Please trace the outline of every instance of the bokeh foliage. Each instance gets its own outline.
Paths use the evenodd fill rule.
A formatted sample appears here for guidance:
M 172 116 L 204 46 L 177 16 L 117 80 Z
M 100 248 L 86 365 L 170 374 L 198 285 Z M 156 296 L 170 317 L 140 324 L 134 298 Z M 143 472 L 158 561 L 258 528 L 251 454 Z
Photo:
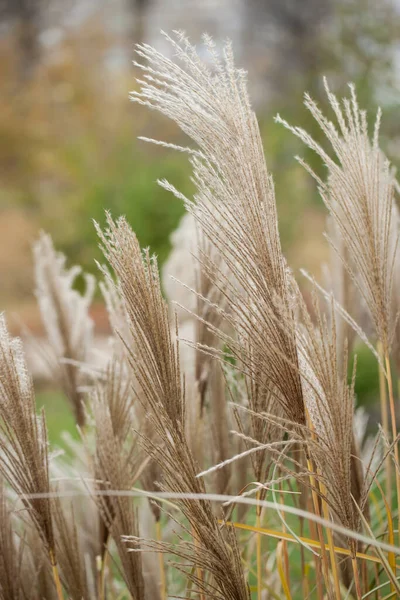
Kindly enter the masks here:
M 3 305 L 25 300 L 31 288 L 30 244 L 42 227 L 51 233 L 57 247 L 87 270 L 95 272 L 94 258 L 100 258 L 92 222 L 93 218 L 102 223 L 105 208 L 115 215 L 125 214 L 137 233 L 141 246 L 151 246 L 162 264 L 169 252 L 169 235 L 177 225 L 183 212 L 181 203 L 157 185 L 156 179 L 167 178 L 185 194 L 191 195 L 190 170 L 184 156 L 136 140 L 139 135 L 186 143 L 174 127 L 151 112 L 132 107 L 127 96 L 134 82 L 134 67 L 128 63 L 118 68 L 107 67 L 110 48 L 121 42 L 107 30 L 100 16 L 66 31 L 58 45 L 43 49 L 28 77 L 21 65 L 18 29 L 12 28 L 0 39 L 0 78 L 2 89 L 0 100 L 0 145 L 1 213 L 0 276 L 9 282 L 0 300 Z M 268 165 L 275 178 L 283 249 L 294 268 L 305 265 L 316 274 L 325 249 L 321 234 L 324 227 L 324 213 L 314 185 L 292 157 L 303 150 L 288 132 L 274 123 L 273 117 L 278 111 L 288 120 L 306 128 L 318 141 L 320 133 L 301 104 L 302 94 L 308 89 L 316 99 L 323 98 L 321 75 L 327 75 L 333 88 L 339 95 L 350 80 L 356 83 L 361 105 L 370 111 L 380 102 L 386 104 L 382 132 L 389 131 L 392 144 L 388 154 L 397 155 L 396 135 L 398 127 L 390 109 L 396 99 L 397 79 L 395 68 L 396 49 L 400 30 L 398 13 L 392 0 L 377 3 L 372 0 L 307 0 L 307 11 L 299 12 L 297 3 L 288 0 L 284 3 L 248 2 L 248 15 L 260 23 L 273 22 L 277 41 L 265 83 L 265 99 L 257 104 Z M 324 168 L 308 151 L 305 157 L 323 175 Z M 10 263 L 8 252 L 15 257 Z

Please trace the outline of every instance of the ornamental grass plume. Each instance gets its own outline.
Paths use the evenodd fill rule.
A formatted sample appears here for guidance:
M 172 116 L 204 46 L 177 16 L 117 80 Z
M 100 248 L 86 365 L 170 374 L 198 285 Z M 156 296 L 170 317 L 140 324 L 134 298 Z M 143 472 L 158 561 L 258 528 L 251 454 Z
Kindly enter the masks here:
M 146 409 L 149 420 L 156 434 L 156 442 L 142 436 L 142 444 L 145 452 L 159 463 L 163 471 L 162 489 L 181 494 L 200 494 L 205 492 L 204 484 L 196 476 L 197 470 L 185 434 L 185 394 L 179 362 L 179 343 L 172 340 L 167 304 L 162 296 L 156 258 L 151 258 L 148 251 L 142 252 L 135 235 L 125 220 L 121 217 L 116 223 L 108 216 L 108 230 L 104 233 L 97 227 L 105 256 L 117 276 L 119 291 L 124 300 L 129 319 L 134 348 L 127 348 L 130 366 L 141 393 L 138 398 Z M 221 527 L 208 501 L 181 498 L 177 503 L 190 525 L 194 542 L 172 547 L 156 541 L 153 545 L 160 552 L 168 550 L 185 559 L 189 556 L 197 567 L 197 573 L 187 571 L 187 575 L 198 588 L 200 594 L 217 592 L 220 597 L 229 600 L 249 600 L 250 594 L 241 563 L 236 538 L 230 527 Z M 130 542 L 134 550 L 139 540 L 136 536 L 130 536 Z
M 92 275 L 84 274 L 86 290 L 83 296 L 73 287 L 76 279 L 81 272 L 80 267 L 65 268 L 66 257 L 61 253 L 55 251 L 51 237 L 43 231 L 33 247 L 35 270 L 36 294 L 43 324 L 47 333 L 48 348 L 43 348 L 41 353 L 46 362 L 51 375 L 60 385 L 72 406 L 77 424 L 81 426 L 85 424 L 84 395 L 81 390 L 82 382 L 79 374 L 78 365 L 89 362 L 89 357 L 93 347 L 93 322 L 88 313 L 95 286 L 95 281 Z
M 56 549 L 50 502 L 46 497 L 35 497 L 35 495 L 50 493 L 49 468 L 49 461 L 46 420 L 43 410 L 40 416 L 36 415 L 35 397 L 32 379 L 27 368 L 21 340 L 10 336 L 7 330 L 4 315 L 0 315 L 0 474 L 21 499 L 47 551 L 53 569 L 56 585 L 60 588 L 57 566 Z
M 352 494 L 352 464 L 351 459 L 354 434 L 353 428 L 354 406 L 354 389 L 356 370 L 356 362 L 353 366 L 351 381 L 349 385 L 347 378 L 349 356 L 346 340 L 339 352 L 337 347 L 335 306 L 332 299 L 329 317 L 322 313 L 314 290 L 313 301 L 315 324 L 312 320 L 304 302 L 299 295 L 301 311 L 301 325 L 298 329 L 298 347 L 301 355 L 300 364 L 304 394 L 313 434 L 308 443 L 310 454 L 318 471 L 317 479 L 323 483 L 326 494 L 326 501 L 336 517 L 347 528 L 358 531 L 360 527 L 360 515 L 355 506 Z M 362 496 L 359 501 L 362 506 L 366 499 Z M 351 548 L 355 557 L 356 546 Z
M 105 563 L 108 545 L 112 536 L 121 562 L 122 576 L 133 600 L 144 600 L 149 597 L 145 592 L 141 555 L 137 553 L 128 554 L 121 539 L 122 535 L 138 535 L 137 511 L 130 498 L 122 495 L 113 496 L 112 491 L 131 490 L 138 478 L 143 467 L 141 463 L 143 459 L 138 451 L 135 433 L 134 435 L 133 404 L 130 380 L 126 373 L 125 365 L 117 358 L 112 358 L 107 367 L 104 381 L 97 382 L 91 393 L 90 407 L 94 425 L 95 448 L 92 468 L 95 482 L 94 497 L 102 519 L 101 536 L 101 570 L 100 593 L 104 598 L 105 588 Z
M 341 103 L 330 90 L 325 78 L 324 83 L 327 96 L 336 118 L 338 127 L 326 118 L 309 95 L 305 94 L 305 105 L 320 126 L 333 150 L 334 158 L 306 132 L 298 127 L 292 127 L 278 116 L 276 120 L 289 129 L 320 157 L 328 169 L 328 177 L 324 183 L 304 161 L 300 161 L 317 182 L 320 195 L 340 233 L 343 243 L 342 249 L 336 248 L 332 240 L 331 245 L 338 254 L 351 279 L 368 309 L 376 334 L 380 366 L 387 381 L 392 440 L 397 441 L 397 420 L 390 360 L 400 323 L 395 300 L 396 270 L 398 263 L 400 229 L 395 200 L 396 182 L 389 162 L 379 147 L 379 131 L 382 111 L 377 112 L 372 139 L 369 134 L 366 112 L 359 107 L 354 86 L 350 84 L 350 98 L 344 98 Z M 382 422 L 386 438 L 389 434 L 389 419 L 387 413 L 384 385 L 381 384 L 381 404 Z M 391 462 L 387 460 L 387 496 L 391 503 L 390 476 Z M 400 496 L 400 473 L 396 467 L 395 474 L 398 498 Z M 396 441 L 394 447 L 395 463 L 400 464 L 399 445 Z M 399 537 L 400 541 L 400 518 L 399 514 Z
M 196 192 L 193 202 L 183 197 L 188 212 L 192 213 L 202 233 L 214 247 L 228 269 L 230 277 L 226 276 L 218 264 L 203 261 L 205 271 L 216 289 L 220 290 L 226 308 L 217 308 L 238 337 L 233 337 L 209 324 L 210 328 L 229 349 L 230 354 L 242 365 L 243 372 L 254 378 L 263 373 L 259 385 L 264 386 L 267 373 L 272 391 L 291 421 L 304 424 L 306 420 L 298 367 L 291 295 L 291 276 L 281 252 L 273 181 L 266 167 L 258 124 L 247 95 L 245 72 L 235 68 L 230 43 L 225 46 L 220 60 L 210 37 L 203 36 L 213 70 L 202 61 L 183 34 L 176 32 L 174 38 L 165 35 L 175 54 L 175 61 L 170 60 L 146 44 L 138 46 L 137 53 L 144 63 L 134 63 L 145 74 L 138 81 L 141 90 L 130 93 L 132 100 L 164 114 L 174 121 L 197 144 L 199 149 L 179 148 L 190 155 Z M 251 357 L 246 345 L 241 342 L 243 335 L 251 340 Z M 163 186 L 183 198 L 169 183 L 161 182 Z
M 379 147 L 379 130 L 381 118 L 381 110 L 377 113 L 372 140 L 369 136 L 366 112 L 359 108 L 354 87 L 350 85 L 351 97 L 343 99 L 342 106 L 324 79 L 326 95 L 338 121 L 339 129 L 324 116 L 314 101 L 306 93 L 305 105 L 322 129 L 335 154 L 336 161 L 300 127 L 292 127 L 278 116 L 277 121 L 283 124 L 321 157 L 328 170 L 327 181 L 323 181 L 304 163 L 305 167 L 316 179 L 321 197 L 333 218 L 343 240 L 346 253 L 340 255 L 344 265 L 369 310 L 377 337 L 382 344 L 385 355 L 389 353 L 393 342 L 395 328 L 392 293 L 399 232 L 392 226 L 395 188 L 395 181 L 390 169 L 390 164 Z
M 354 407 L 348 399 L 351 394 L 340 382 L 339 371 L 325 373 L 320 363 L 321 356 L 327 357 L 327 347 L 323 347 L 319 355 L 315 348 L 315 341 L 310 347 L 320 370 L 316 382 L 310 384 L 310 373 L 304 374 L 305 358 L 295 312 L 299 301 L 293 276 L 287 267 L 280 246 L 274 189 L 272 179 L 266 168 L 258 126 L 247 96 L 244 72 L 235 69 L 230 46 L 225 46 L 220 60 L 210 39 L 204 38 L 213 71 L 200 60 L 195 49 L 182 34 L 176 33 L 174 38 L 167 37 L 175 53 L 173 62 L 146 45 L 139 46 L 137 52 L 145 64 L 135 64 L 145 74 L 138 81 L 141 90 L 131 93 L 132 100 L 159 111 L 175 121 L 197 145 L 199 149 L 179 148 L 190 155 L 196 192 L 192 203 L 166 182 L 160 184 L 183 200 L 187 209 L 194 217 L 201 232 L 211 244 L 228 269 L 228 276 L 215 261 L 201 254 L 199 261 L 214 289 L 219 291 L 223 300 L 223 307 L 208 303 L 229 327 L 228 331 L 198 315 L 199 319 L 227 349 L 222 352 L 206 344 L 197 344 L 197 348 L 207 354 L 234 361 L 237 369 L 246 378 L 250 400 L 253 430 L 250 443 L 260 444 L 254 454 L 253 466 L 260 479 L 265 465 L 266 450 L 272 450 L 268 428 L 257 419 L 260 412 L 283 413 L 287 428 L 300 433 L 299 441 L 306 452 L 312 489 L 314 460 L 318 460 L 315 467 L 321 467 L 321 458 L 313 447 L 315 456 L 311 456 L 312 440 L 307 433 L 310 396 L 316 393 L 312 386 L 322 387 L 323 393 L 318 402 L 323 408 L 324 394 L 342 392 L 337 399 L 338 404 L 326 406 L 325 419 L 344 402 L 345 415 L 352 416 Z M 330 442 L 337 458 L 340 450 L 341 467 L 328 473 L 335 486 L 340 478 L 346 490 L 344 503 L 335 507 L 341 514 L 342 521 L 359 526 L 351 495 L 351 443 L 353 439 L 352 421 L 346 418 L 345 431 L 325 432 L 325 443 Z M 260 598 L 260 544 L 258 544 L 258 593 Z M 333 542 L 330 537 L 331 565 L 335 570 Z M 338 578 L 334 573 L 336 597 L 341 593 Z M 340 369 L 341 365 L 331 353 L 334 369 Z M 314 489 L 314 508 L 318 515 L 319 508 Z M 324 577 L 327 587 L 329 578 L 325 561 Z M 387 332 L 381 318 L 380 325 L 382 334 Z M 275 426 L 280 422 L 276 418 L 269 421 Z M 326 390 L 327 379 L 334 389 Z M 379 158 L 381 166 L 381 154 L 374 141 Z M 197 292 L 202 302 L 208 300 Z M 323 545 L 322 530 L 318 537 Z
M 396 315 L 393 309 L 393 288 L 399 233 L 398 226 L 394 228 L 395 183 L 389 162 L 383 154 L 379 146 L 379 132 L 382 111 L 378 110 L 371 141 L 369 136 L 366 112 L 359 108 L 354 86 L 350 86 L 351 96 L 342 100 L 342 105 L 330 90 L 325 78 L 324 83 L 329 102 L 338 122 L 339 129 L 327 119 L 309 95 L 305 94 L 305 105 L 320 126 L 335 154 L 336 161 L 301 128 L 292 127 L 278 116 L 276 120 L 284 125 L 320 156 L 329 172 L 325 183 L 303 161 L 299 160 L 317 181 L 320 195 L 340 232 L 344 244 L 342 252 L 333 245 L 370 312 L 377 336 L 383 347 L 384 355 L 390 354 L 396 328 Z
M 110 273 L 105 266 L 101 267 L 105 277 L 99 284 L 106 306 L 109 320 L 113 333 L 113 351 L 115 355 L 115 360 L 122 378 L 121 382 L 125 381 L 125 391 L 122 396 L 126 399 L 121 402 L 118 395 L 115 396 L 115 408 L 120 407 L 124 413 L 128 407 L 126 401 L 129 395 L 130 403 L 128 412 L 130 416 L 129 422 L 132 422 L 132 410 L 134 410 L 134 417 L 135 426 L 145 437 L 152 437 L 153 433 L 147 419 L 145 410 L 139 401 L 135 401 L 133 409 L 133 400 L 140 391 L 133 375 L 129 370 L 128 357 L 128 348 L 134 349 L 134 341 L 131 335 L 129 317 L 122 297 Z M 140 479 L 142 486 L 149 492 L 159 490 L 158 483 L 162 478 L 162 470 L 155 460 L 147 460 L 146 467 L 141 471 Z M 161 516 L 159 503 L 150 500 L 150 506 L 155 520 L 158 525 Z

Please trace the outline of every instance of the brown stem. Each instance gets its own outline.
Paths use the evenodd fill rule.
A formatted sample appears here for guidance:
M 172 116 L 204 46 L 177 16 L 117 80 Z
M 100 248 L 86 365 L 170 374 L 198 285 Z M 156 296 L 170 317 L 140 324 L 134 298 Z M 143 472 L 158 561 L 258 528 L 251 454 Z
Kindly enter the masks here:
M 356 557 L 352 557 L 352 562 L 354 577 L 356 593 L 357 600 L 362 600 L 362 593 L 360 580 L 358 568 L 357 561 Z

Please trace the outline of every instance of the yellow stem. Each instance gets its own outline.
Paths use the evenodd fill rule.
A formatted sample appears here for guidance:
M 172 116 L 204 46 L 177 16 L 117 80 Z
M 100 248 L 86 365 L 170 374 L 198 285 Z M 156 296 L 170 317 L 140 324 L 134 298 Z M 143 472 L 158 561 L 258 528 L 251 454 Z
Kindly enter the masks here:
M 261 544 L 262 544 L 261 534 L 257 532 L 256 544 L 257 542 L 257 600 L 262 600 L 262 548 Z M 257 505 L 256 510 L 256 528 L 260 530 L 261 524 L 261 511 L 259 505 Z M 260 498 L 260 492 L 257 492 L 257 500 L 261 499 Z
M 383 431 L 386 437 L 389 438 L 389 418 L 387 402 L 387 390 L 383 368 L 379 367 L 379 380 L 380 398 L 381 418 Z M 390 455 L 385 461 L 386 485 L 386 494 L 390 507 L 391 505 L 391 489 L 392 469 Z M 377 349 L 382 362 L 384 358 L 381 341 L 377 343 Z
M 331 564 L 335 588 L 335 593 L 337 600 L 341 600 L 340 585 L 339 576 L 337 570 L 336 556 L 335 554 L 333 538 L 331 529 L 327 527 L 328 547 L 330 552 Z M 323 571 L 323 574 L 327 590 L 329 589 L 330 583 L 328 563 L 322 526 L 317 523 L 317 529 L 320 540 Z M 312 496 L 314 504 L 314 509 L 317 516 L 321 516 L 319 507 L 318 498 L 315 488 L 317 487 L 315 478 L 312 474 L 314 470 L 312 462 L 310 457 L 307 457 L 307 465 L 309 472 L 309 477 L 312 488 Z M 324 517 L 329 520 L 329 509 L 323 497 L 322 500 L 322 508 L 324 513 Z M 318 483 L 322 496 L 326 495 L 326 487 L 320 482 Z M 314 437 L 315 435 L 313 425 L 308 413 L 307 415 L 310 428 Z
M 290 576 L 289 561 L 287 549 L 287 541 L 282 539 L 282 552 L 284 560 L 285 576 L 289 586 L 290 586 Z M 283 533 L 286 533 L 286 528 L 284 523 L 283 521 L 282 528 Z M 281 503 L 284 504 L 284 497 L 282 491 L 281 492 Z
M 385 363 L 387 378 L 389 398 L 389 404 L 391 417 L 392 431 L 392 435 L 394 441 L 397 437 L 397 431 L 396 416 L 394 400 L 393 387 L 390 362 L 388 351 L 385 355 Z M 400 464 L 399 457 L 399 449 L 397 441 L 394 446 L 394 451 L 396 464 L 395 467 L 396 480 L 397 500 L 397 504 L 400 500 L 400 475 L 398 469 L 398 465 Z M 398 530 L 399 542 L 400 540 L 400 515 L 398 515 Z M 395 577 L 397 572 L 394 572 Z M 392 504 L 390 501 L 390 506 Z
M 159 562 L 160 578 L 160 584 L 161 600 L 167 600 L 167 593 L 166 580 L 164 560 L 162 551 L 158 555 Z M 156 531 L 157 541 L 162 541 L 161 522 L 159 519 L 156 523 Z
M 277 545 L 276 552 L 276 564 L 282 587 L 286 600 L 292 600 L 292 597 L 288 580 L 287 579 L 285 570 L 283 553 L 284 551 L 282 546 L 286 543 L 282 540 L 280 540 Z
M 400 375 L 397 379 L 397 391 L 398 399 L 400 399 Z
M 352 557 L 352 564 L 354 577 L 356 594 L 357 600 L 362 600 L 362 593 L 359 575 L 357 561 L 356 557 Z
M 50 556 L 50 560 L 52 568 L 52 572 L 55 585 L 57 593 L 58 600 L 64 600 L 64 598 L 60 579 L 59 575 L 58 568 L 54 552 L 53 550 L 50 550 L 49 554 Z
M 306 567 L 306 561 L 305 556 L 304 547 L 302 544 L 300 548 L 301 564 L 302 580 L 302 584 L 303 598 L 307 598 L 309 595 L 308 576 L 307 572 L 308 564 Z M 300 517 L 300 536 L 304 538 L 304 518 Z
M 316 582 L 317 600 L 324 600 L 324 596 L 322 582 L 323 576 L 322 571 L 321 560 L 321 556 L 317 553 L 314 557 L 316 576 Z M 320 541 L 318 541 L 319 536 L 316 530 L 316 526 L 314 522 L 310 520 L 309 524 L 310 530 L 310 534 L 314 543 L 316 543 L 318 548 L 320 548 Z M 312 510 L 310 499 L 308 499 L 307 502 L 309 512 L 313 511 Z
M 335 550 L 335 546 L 333 538 L 332 530 L 329 528 L 327 528 L 327 537 L 330 556 L 331 567 L 334 581 L 335 593 L 337 600 L 341 600 L 341 595 L 340 582 L 337 564 L 337 560 Z M 320 489 L 323 497 L 322 502 L 323 515 L 325 519 L 329 521 L 330 519 L 329 509 L 327 503 L 324 498 L 327 492 L 325 485 L 322 483 L 320 483 Z
M 321 549 L 321 555 L 322 569 L 326 587 L 330 586 L 328 567 L 328 561 L 325 546 L 325 542 L 322 528 L 321 524 L 317 523 L 316 525 Z M 307 457 L 307 465 L 309 472 L 309 478 L 312 489 L 311 489 L 314 508 L 315 514 L 320 517 L 320 512 L 319 505 L 318 496 L 315 490 L 316 486 L 316 481 L 314 475 L 312 475 L 313 471 L 311 460 Z

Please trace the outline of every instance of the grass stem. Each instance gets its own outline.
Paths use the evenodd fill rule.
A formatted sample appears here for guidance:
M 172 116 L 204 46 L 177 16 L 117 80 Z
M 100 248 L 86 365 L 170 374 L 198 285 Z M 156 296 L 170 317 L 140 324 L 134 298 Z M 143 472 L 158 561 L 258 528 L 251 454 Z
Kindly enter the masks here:
M 317 522 L 317 529 L 321 550 L 321 557 L 322 569 L 325 582 L 327 589 L 330 584 L 329 574 L 328 563 L 327 555 L 325 547 L 325 541 L 323 533 L 322 526 Z M 314 510 L 315 514 L 320 517 L 321 516 L 319 504 L 319 499 L 316 490 L 316 481 L 313 472 L 314 472 L 312 463 L 310 458 L 307 458 L 307 465 L 309 473 L 309 477 L 311 488 Z
M 383 368 L 379 367 L 379 379 L 380 401 L 382 428 L 385 435 L 389 440 L 389 418 L 387 402 L 387 390 Z M 386 496 L 390 506 L 391 504 L 391 490 L 392 468 L 390 456 L 385 460 Z M 381 342 L 378 342 L 377 347 L 378 353 L 382 360 L 384 359 Z
M 167 595 L 166 580 L 164 560 L 163 554 L 161 551 L 158 556 L 160 575 L 160 584 L 161 600 L 167 600 Z M 156 536 L 158 542 L 162 540 L 161 522 L 159 519 L 156 523 Z
M 262 539 L 261 533 L 257 533 L 256 543 L 257 565 L 257 600 L 262 600 Z M 257 504 L 256 511 L 256 528 L 260 530 L 261 524 L 261 508 Z M 261 499 L 260 498 L 260 491 L 257 492 L 257 500 Z
M 389 398 L 389 403 L 391 419 L 392 431 L 392 437 L 395 441 L 397 437 L 397 431 L 396 414 L 394 400 L 393 385 L 392 380 L 390 360 L 388 352 L 385 352 L 385 365 L 387 377 L 387 381 Z M 396 479 L 397 503 L 400 499 L 400 475 L 398 469 L 398 465 L 400 464 L 399 457 L 399 446 L 397 442 L 394 446 L 394 452 L 396 464 L 395 471 Z M 398 528 L 399 544 L 400 542 L 400 514 L 398 514 Z M 392 502 L 390 497 L 389 505 L 391 506 Z M 394 574 L 396 575 L 396 571 Z
M 323 578 L 321 562 L 321 557 L 318 553 L 318 555 L 314 555 L 315 566 L 316 580 L 316 591 L 318 600 L 324 600 L 324 595 L 322 582 Z M 319 536 L 317 532 L 315 523 L 311 520 L 309 523 L 311 537 L 317 541 L 319 541 Z M 312 512 L 313 508 L 311 500 L 309 498 L 308 507 L 309 512 Z M 307 597 L 306 593 L 303 597 Z
M 52 572 L 55 585 L 56 589 L 57 595 L 58 600 L 64 600 L 64 599 L 61 582 L 60 580 L 57 562 L 53 550 L 50 550 L 50 560 L 52 568 Z
M 354 578 L 356 594 L 357 600 L 362 600 L 362 593 L 360 580 L 357 562 L 357 558 L 356 557 L 352 557 L 352 563 Z
M 203 571 L 200 567 L 196 567 L 196 572 L 198 580 L 202 582 L 204 577 L 204 575 Z M 197 548 L 199 544 L 197 536 L 193 527 L 191 527 L 192 535 L 195 547 Z M 199 593 L 199 600 L 206 600 L 204 594 L 201 590 Z
M 327 528 L 327 536 L 330 558 L 331 567 L 333 576 L 335 592 L 336 599 L 341 600 L 341 594 L 339 573 L 338 572 L 337 559 L 335 551 L 335 546 L 333 538 L 332 530 L 329 528 Z M 330 520 L 329 508 L 325 499 L 323 498 L 327 495 L 327 490 L 324 484 L 320 482 L 320 488 L 322 496 L 322 505 L 323 515 L 326 520 Z

